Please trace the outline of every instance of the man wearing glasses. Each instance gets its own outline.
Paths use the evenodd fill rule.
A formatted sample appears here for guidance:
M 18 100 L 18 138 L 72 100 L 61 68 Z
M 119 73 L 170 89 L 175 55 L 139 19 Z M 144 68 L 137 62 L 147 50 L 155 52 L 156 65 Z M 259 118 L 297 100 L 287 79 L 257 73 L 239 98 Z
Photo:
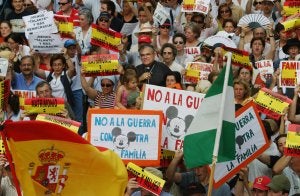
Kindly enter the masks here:
M 72 6 L 72 0 L 59 0 L 58 4 L 59 6 L 59 11 L 55 14 L 60 15 L 69 16 L 72 21 L 73 21 L 74 25 L 75 26 L 79 26 L 79 14 L 78 10 L 74 9 Z

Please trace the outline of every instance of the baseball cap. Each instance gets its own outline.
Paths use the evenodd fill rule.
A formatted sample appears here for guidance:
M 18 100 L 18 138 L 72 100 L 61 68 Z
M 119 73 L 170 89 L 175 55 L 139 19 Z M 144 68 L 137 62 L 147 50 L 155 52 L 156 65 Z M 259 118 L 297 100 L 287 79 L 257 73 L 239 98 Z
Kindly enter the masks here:
M 103 18 L 105 18 L 110 19 L 111 17 L 111 15 L 107 12 L 101 12 L 98 18 L 98 19 Z
M 253 188 L 254 188 L 265 191 L 265 190 L 269 190 L 268 184 L 272 181 L 271 180 L 268 176 L 260 176 L 256 178 L 255 179 L 253 184 Z
M 138 43 L 151 43 L 151 37 L 147 35 L 140 35 L 138 38 Z
M 271 190 L 275 192 L 284 191 L 289 191 L 290 189 L 290 185 L 291 187 L 289 180 L 285 175 L 281 174 L 282 175 L 277 175 L 273 176 L 273 177 L 271 181 L 272 182 L 267 185 Z
M 76 41 L 72 39 L 68 39 L 70 40 L 66 40 L 64 44 L 64 47 L 67 48 L 71 46 L 72 46 L 76 45 Z

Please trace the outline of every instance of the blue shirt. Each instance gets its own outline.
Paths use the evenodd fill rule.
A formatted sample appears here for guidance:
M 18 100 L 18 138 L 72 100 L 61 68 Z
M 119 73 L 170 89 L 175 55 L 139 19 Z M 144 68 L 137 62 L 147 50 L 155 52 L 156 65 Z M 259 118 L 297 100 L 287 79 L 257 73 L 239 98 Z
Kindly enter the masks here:
M 17 90 L 28 90 L 35 91 L 35 89 L 37 85 L 40 81 L 44 81 L 36 76 L 33 76 L 33 78 L 29 85 L 27 85 L 27 83 L 25 79 L 23 74 L 21 73 L 15 73 L 15 76 L 11 83 L 12 87 L 12 89 Z

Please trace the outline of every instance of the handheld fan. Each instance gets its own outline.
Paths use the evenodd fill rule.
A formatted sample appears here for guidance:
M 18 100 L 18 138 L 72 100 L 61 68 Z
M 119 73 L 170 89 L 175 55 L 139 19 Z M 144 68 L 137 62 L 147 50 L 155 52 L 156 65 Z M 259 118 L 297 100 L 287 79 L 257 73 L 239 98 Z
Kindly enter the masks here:
M 240 19 L 238 25 L 236 25 L 240 27 L 246 25 L 253 29 L 254 28 L 263 27 L 265 28 L 269 23 L 270 25 L 270 20 L 268 18 L 261 14 L 249 14 L 244 16 Z
M 231 39 L 227 37 L 216 35 L 214 36 L 208 37 L 204 42 L 205 45 L 208 45 L 213 47 L 217 47 L 223 45 L 224 45 L 231 48 L 237 48 L 236 44 Z

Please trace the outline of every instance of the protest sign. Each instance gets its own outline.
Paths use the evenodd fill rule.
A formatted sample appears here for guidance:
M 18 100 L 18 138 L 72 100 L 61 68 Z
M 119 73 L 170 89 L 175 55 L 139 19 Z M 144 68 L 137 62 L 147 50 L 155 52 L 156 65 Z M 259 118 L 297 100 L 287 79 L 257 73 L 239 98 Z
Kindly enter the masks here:
M 199 13 L 207 14 L 209 10 L 209 8 L 210 0 L 184 0 L 182 6 L 182 12 L 201 12 Z
M 287 135 L 286 144 L 284 150 L 284 154 L 288 156 L 293 156 L 300 157 L 300 125 L 296 124 L 290 124 L 288 127 L 288 131 Z
M 53 19 L 54 15 L 52 11 L 42 11 L 35 14 L 27 16 L 24 16 L 23 19 L 25 23 L 26 27 L 25 28 L 25 34 L 28 39 L 29 34 L 30 35 L 31 35 L 39 33 L 49 33 L 47 34 L 53 33 L 57 33 L 58 30 L 56 25 L 55 24 Z
M 200 80 L 208 80 L 208 76 L 212 70 L 213 68 L 213 64 L 209 63 L 195 62 L 189 62 L 188 64 L 187 62 L 185 69 L 186 69 L 185 80 L 185 81 L 193 83 L 197 83 Z
M 73 28 L 74 28 L 73 21 L 70 17 L 62 15 L 55 15 L 54 17 L 57 22 L 58 20 L 58 30 L 62 38 L 73 38 L 73 33 L 74 35 Z
M 279 86 L 282 87 L 287 87 L 294 88 L 297 84 L 296 77 L 297 79 L 297 71 L 300 71 L 300 61 L 281 61 L 280 63 L 280 67 L 281 71 L 279 79 Z
M 116 54 L 101 54 L 99 55 L 94 55 L 82 56 L 81 61 L 82 59 L 82 64 L 84 71 L 85 76 L 103 76 L 114 75 L 119 74 L 117 68 L 118 70 L 118 55 Z
M 8 59 L 2 58 L 0 58 L 0 76 L 5 77 L 6 77 L 7 72 L 8 68 Z
M 282 23 L 282 24 L 284 27 L 285 31 L 289 31 L 296 28 L 300 27 L 300 19 L 298 18 L 299 19 L 294 19 L 288 20 Z
M 257 109 L 261 112 L 265 114 L 271 118 L 278 120 L 280 117 L 280 116 L 284 114 L 284 111 L 292 101 L 292 100 L 285 96 L 281 95 L 266 88 L 262 88 L 258 93 L 254 101 L 257 105 Z
M 19 90 L 18 90 L 12 90 L 15 95 L 18 95 L 19 99 L 20 107 L 20 109 L 24 110 L 25 98 L 36 98 L 36 91 Z
M 158 25 L 163 24 L 164 24 L 165 21 L 169 18 L 170 18 L 170 14 L 166 11 L 163 5 L 162 5 L 158 2 L 155 10 L 153 16 L 154 24 L 158 26 Z
M 255 67 L 258 69 L 253 69 L 253 75 L 252 73 L 253 78 L 252 79 L 252 83 L 256 85 L 259 85 L 261 88 L 266 86 L 266 82 L 271 80 L 274 72 L 273 64 L 272 60 L 261 60 L 263 61 L 259 61 L 255 62 Z
M 39 53 L 51 54 L 62 53 L 63 43 L 63 42 L 59 34 L 48 34 L 43 35 L 36 34 L 32 35 L 29 35 L 29 39 L 28 40 L 31 48 L 35 51 Z
M 6 111 L 6 107 L 8 103 L 8 101 L 10 94 L 10 80 L 6 79 L 6 80 L 0 82 L 0 105 L 1 103 L 0 108 L 1 110 Z
M 173 159 L 175 154 L 175 152 L 173 151 L 171 151 L 164 149 L 161 150 L 161 155 L 160 166 L 163 168 L 167 168 Z
M 232 54 L 232 65 L 234 65 L 244 67 L 248 69 L 252 69 L 252 65 L 249 58 L 249 53 L 245 51 L 239 50 L 237 49 L 224 46 L 221 47 L 224 49 L 223 54 L 224 56 L 227 52 L 231 52 Z
M 236 149 L 235 158 L 234 160 L 220 163 L 217 162 L 214 177 L 214 187 L 217 188 L 233 177 L 243 167 L 245 167 L 253 160 L 266 150 L 269 146 L 269 142 L 259 115 L 254 105 L 250 102 L 242 108 L 236 112 L 235 129 L 236 133 L 235 135 Z
M 121 43 L 121 39 L 122 35 L 119 33 L 108 29 L 104 29 L 100 27 L 95 24 L 92 24 L 92 31 L 91 44 L 98 46 L 104 47 L 104 48 L 118 52 L 118 45 L 122 44 Z
M 122 34 L 127 35 L 127 36 L 132 34 L 133 32 L 133 31 L 138 24 L 139 23 L 124 23 L 122 28 L 120 32 Z
M 173 151 L 175 151 L 183 148 L 183 139 L 186 132 L 195 115 L 197 110 L 200 106 L 205 94 L 174 89 L 170 88 L 161 87 L 148 84 L 144 86 L 143 101 L 142 108 L 147 110 L 158 110 L 163 111 L 164 115 L 163 124 L 162 143 L 161 144 L 163 149 L 167 149 Z
M 127 164 L 128 176 L 130 178 L 136 178 L 136 180 L 139 186 L 144 189 L 149 191 L 155 195 L 159 196 L 162 190 L 165 183 L 165 180 L 162 179 L 153 174 L 134 164 L 130 162 Z
M 98 109 L 90 109 L 88 112 L 88 139 L 92 145 L 101 148 L 111 149 L 118 154 L 125 163 L 132 162 L 142 166 L 158 166 L 160 159 L 160 146 L 161 138 L 162 116 L 162 112 L 158 111 L 127 110 Z
M 24 109 L 27 114 L 54 114 L 54 115 L 62 113 L 65 107 L 64 103 L 64 99 L 62 98 L 25 98 L 24 105 Z
M 200 47 L 186 47 L 184 48 L 185 54 L 187 54 L 191 55 L 195 58 L 197 56 L 201 55 L 201 52 Z
M 81 123 L 73 120 L 57 116 L 55 116 L 44 114 L 39 114 L 36 118 L 37 121 L 41 121 L 48 122 L 62 126 L 72 131 L 73 132 L 77 133 Z

